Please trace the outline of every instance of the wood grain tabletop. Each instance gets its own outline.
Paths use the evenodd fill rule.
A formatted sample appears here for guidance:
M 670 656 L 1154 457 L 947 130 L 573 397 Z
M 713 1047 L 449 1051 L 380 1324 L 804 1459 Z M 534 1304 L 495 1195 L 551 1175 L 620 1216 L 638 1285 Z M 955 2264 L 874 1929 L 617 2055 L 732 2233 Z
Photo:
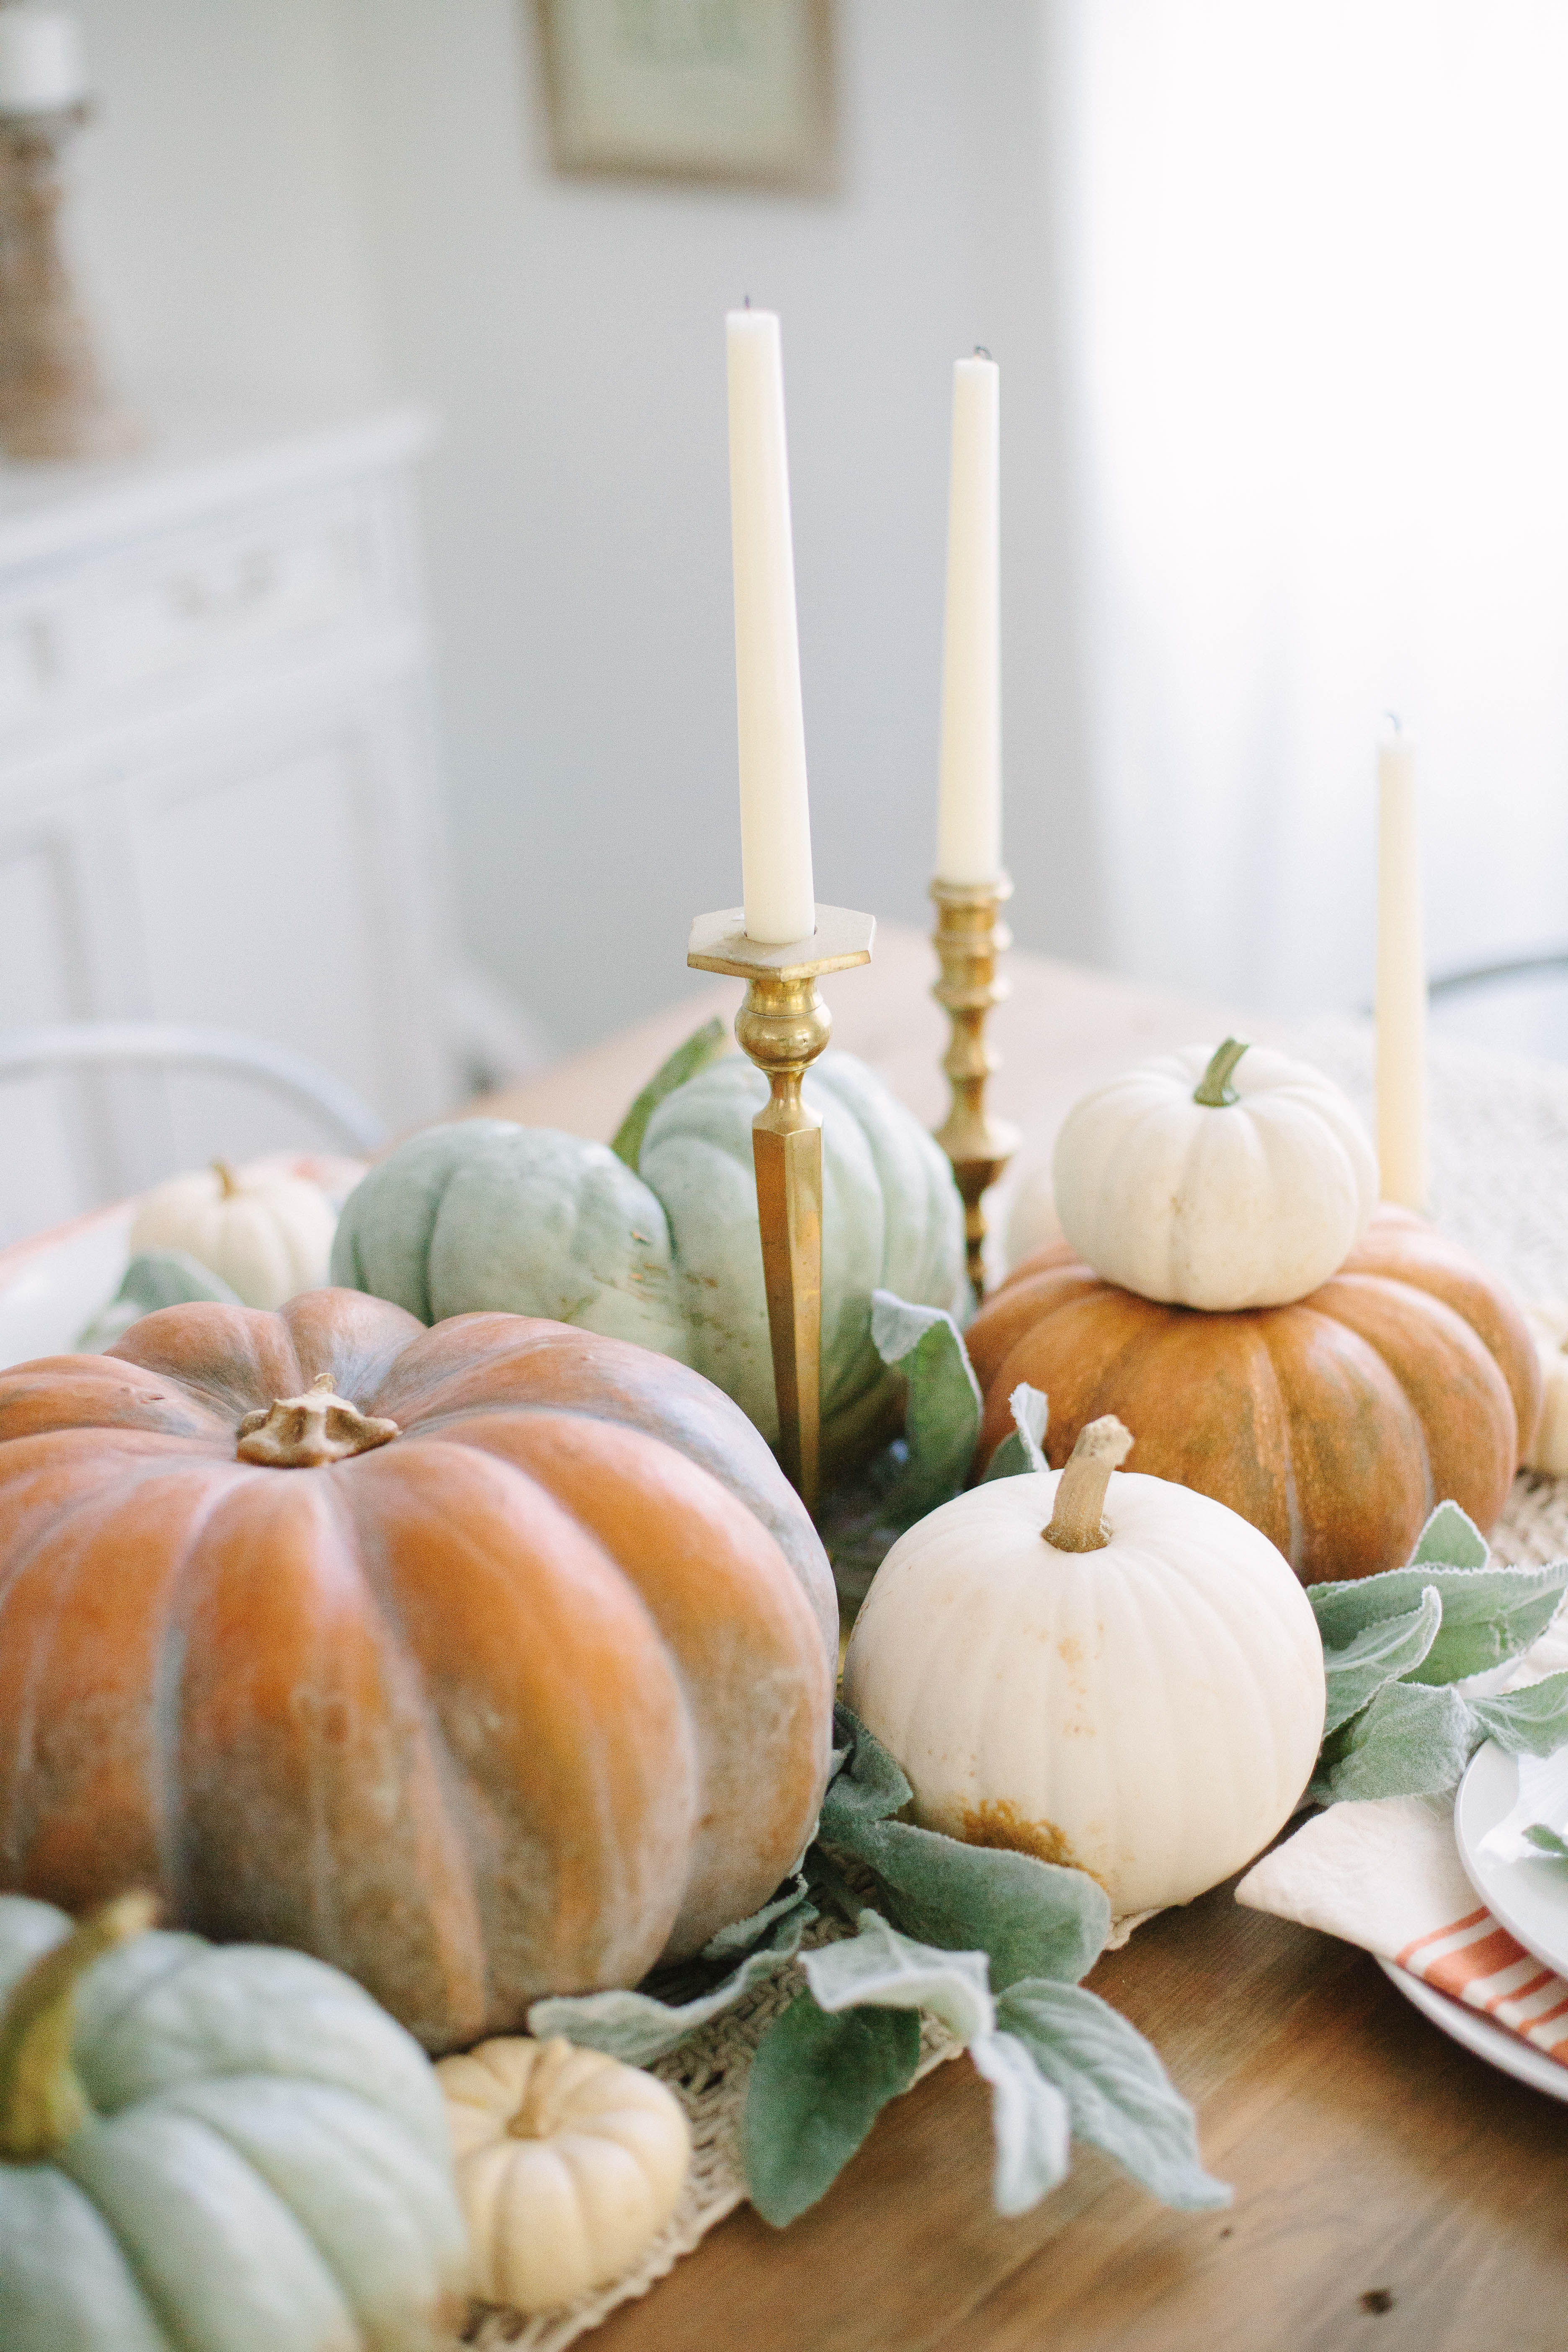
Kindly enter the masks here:
M 1075 2147 L 1071 2178 L 1029 2216 L 1002 2221 L 991 2209 L 989 2095 L 965 2057 L 944 2065 L 889 2108 L 825 2200 L 781 2233 L 742 2207 L 643 2301 L 623 2306 L 589 2339 L 595 2352 L 1568 2352 L 1568 2110 L 1457 2047 L 1405 2002 L 1368 1956 L 1329 1937 L 1236 1906 L 1230 1885 L 1149 1923 L 1086 1980 L 1148 2035 L 1197 2113 L 1205 2163 L 1237 2191 L 1228 2212 L 1169 2213 L 1090 2148 Z M 1217 1036 L 1234 1016 L 1021 953 L 1009 960 L 1015 992 L 994 1028 L 1004 1059 L 994 1107 L 1025 1129 L 1017 1170 L 1044 1160 L 1060 1117 L 1084 1089 L 1144 1055 Z M 941 1117 L 945 1022 L 929 997 L 931 953 L 919 933 L 884 927 L 872 967 L 827 982 L 837 1041 L 872 1061 L 923 1120 Z M 478 1109 L 606 1138 L 657 1062 L 710 1010 L 733 1011 L 739 988 L 721 982 Z

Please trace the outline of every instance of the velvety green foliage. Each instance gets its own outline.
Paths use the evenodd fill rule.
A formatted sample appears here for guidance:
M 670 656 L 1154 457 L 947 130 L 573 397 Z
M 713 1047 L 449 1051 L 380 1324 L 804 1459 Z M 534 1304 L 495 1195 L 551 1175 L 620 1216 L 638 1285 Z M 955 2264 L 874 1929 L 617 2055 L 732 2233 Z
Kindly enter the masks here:
M 1024 2044 L 1038 2072 L 1062 2092 L 1069 2111 L 1072 2134 L 1099 2147 L 1164 2203 L 1185 2210 L 1208 2210 L 1229 2203 L 1232 2191 L 1203 2172 L 1192 2111 L 1173 2087 L 1154 2051 L 1117 2011 L 1079 1985 L 1037 1981 L 1011 1988 L 997 2003 L 998 2023 Z
M 1554 1675 L 1521 1690 L 1491 1696 L 1472 1695 L 1455 1685 L 1520 1655 L 1549 1624 L 1568 1585 L 1568 1559 L 1540 1568 L 1491 1567 L 1486 1543 L 1463 1512 L 1448 1502 L 1433 1513 L 1408 1567 L 1359 1580 L 1308 1588 L 1324 1644 L 1328 1696 L 1327 1732 L 1309 1795 L 1321 1803 L 1446 1792 L 1456 1787 L 1477 1747 L 1490 1738 L 1509 1751 L 1548 1755 L 1568 1741 L 1568 1674 Z
M 891 1818 L 910 1798 L 909 1783 L 888 1752 L 846 1707 L 837 1710 L 838 1736 L 853 1741 L 852 1768 L 840 1771 L 826 1791 L 818 1834 L 821 1843 L 851 1855 L 878 1874 L 889 1918 L 909 1933 L 949 1948 L 972 1944 L 988 1955 L 992 1983 L 1001 1990 L 1025 1977 L 1046 1975 L 1077 1981 L 1097 1959 L 1110 1929 L 1110 1904 L 1102 1888 L 1087 1874 L 1011 1851 L 976 1847 Z
M 1368 1704 L 1385 1685 L 1411 1674 L 1427 1656 L 1442 1622 L 1442 1601 L 1436 1589 L 1427 1586 L 1415 1610 L 1371 1622 L 1342 1648 L 1324 1651 L 1329 1692 L 1325 1732 L 1333 1732 Z
M 668 1096 L 731 1049 L 725 1022 L 715 1016 L 676 1048 L 635 1098 L 610 1145 L 612 1150 L 633 1173 L 637 1172 L 642 1144 L 651 1116 Z
M 921 2037 L 919 2017 L 908 2010 L 858 2008 L 829 2015 L 807 1992 L 799 1997 L 765 2034 L 753 2058 L 743 2119 L 743 2157 L 749 2196 L 764 2220 L 781 2228 L 819 2200 L 863 2141 L 881 2107 L 910 2086 L 919 2061 Z
M 1016 1426 L 995 1449 L 984 1475 L 984 1481 L 1008 1475 L 1048 1472 L 1049 1465 L 1043 1449 L 1048 1421 L 1048 1401 L 1045 1394 L 1022 1382 L 1013 1391 L 1008 1401 Z
M 227 1284 L 182 1248 L 163 1248 L 139 1254 L 132 1259 L 114 1298 L 101 1307 L 80 1334 L 76 1346 L 84 1352 L 100 1352 L 109 1349 L 132 1325 L 146 1314 L 170 1306 L 198 1302 L 237 1305 L 241 1303 Z

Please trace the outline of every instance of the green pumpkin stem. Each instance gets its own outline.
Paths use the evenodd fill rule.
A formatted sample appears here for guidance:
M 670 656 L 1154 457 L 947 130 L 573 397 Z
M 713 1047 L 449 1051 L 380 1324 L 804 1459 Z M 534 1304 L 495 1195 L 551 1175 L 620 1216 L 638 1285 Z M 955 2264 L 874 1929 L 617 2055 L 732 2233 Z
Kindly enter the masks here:
M 108 1902 L 84 1918 L 68 1937 L 37 1960 L 14 1988 L 0 2014 L 0 2162 L 25 2165 L 46 2162 L 77 2133 L 92 2111 L 71 2062 L 77 1985 L 86 1970 L 112 1948 L 148 1930 L 160 1907 L 153 1895 L 132 1891 Z
M 1231 1076 L 1243 1055 L 1251 1048 L 1249 1041 L 1228 1036 L 1213 1055 L 1193 1096 L 1193 1101 L 1204 1107 L 1218 1108 L 1233 1106 L 1239 1098 L 1237 1092 L 1229 1083 Z
M 1110 1533 L 1101 1517 L 1110 1475 L 1125 1457 L 1133 1442 L 1131 1434 L 1115 1416 L 1106 1414 L 1082 1428 L 1058 1486 L 1052 1519 L 1043 1532 L 1044 1539 L 1058 1550 L 1080 1553 L 1106 1547 Z

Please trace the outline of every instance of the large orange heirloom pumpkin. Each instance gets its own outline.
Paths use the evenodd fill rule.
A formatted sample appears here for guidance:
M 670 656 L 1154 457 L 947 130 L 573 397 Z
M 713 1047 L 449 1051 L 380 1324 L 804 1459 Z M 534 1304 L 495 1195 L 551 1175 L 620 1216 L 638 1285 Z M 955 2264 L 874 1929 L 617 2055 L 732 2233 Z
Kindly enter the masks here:
M 635 1983 L 661 1956 L 682 1957 L 765 1901 L 809 1837 L 826 1781 L 837 1623 L 830 1571 L 809 1519 L 742 1412 L 701 1376 L 632 1345 L 533 1318 L 474 1313 L 427 1329 L 405 1310 L 352 1291 L 318 1290 L 274 1314 L 213 1305 L 174 1307 L 143 1318 L 108 1355 L 55 1357 L 0 1373 L 0 1885 L 79 1911 L 130 1885 L 157 1890 L 171 1926 L 298 1947 L 349 1971 L 434 2050 L 515 2027 L 539 1994 Z
M 1452 1497 L 1487 1531 L 1500 1516 L 1540 1413 L 1542 1379 L 1530 1333 L 1508 1293 L 1468 1255 L 1408 1211 L 1384 1205 L 1337 1275 L 1299 1302 L 1271 1308 L 1220 1312 L 1156 1303 L 1102 1281 L 1063 1244 L 1027 1257 L 977 1313 L 965 1337 L 986 1403 L 976 1467 L 982 1468 L 1012 1425 L 1008 1399 L 1020 1381 L 1047 1394 L 1049 1461 L 1061 1467 L 1086 1423 L 1111 1412 L 1138 1433 L 1128 1467 L 1180 1483 L 1226 1503 L 1268 1535 L 1306 1582 L 1356 1578 L 1405 1563 L 1434 1504 Z

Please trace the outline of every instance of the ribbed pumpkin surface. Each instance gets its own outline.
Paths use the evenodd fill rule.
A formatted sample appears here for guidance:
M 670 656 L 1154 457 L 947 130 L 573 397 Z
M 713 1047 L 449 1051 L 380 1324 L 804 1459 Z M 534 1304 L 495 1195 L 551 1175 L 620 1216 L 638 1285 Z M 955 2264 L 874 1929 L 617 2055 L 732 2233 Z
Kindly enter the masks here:
M 1339 1273 L 1301 1301 L 1280 1307 L 1221 1313 L 1158 1304 L 1102 1281 L 1063 1244 L 1026 1259 L 978 1313 L 965 1336 L 986 1402 L 978 1465 L 982 1467 L 1013 1424 L 1007 1399 L 1022 1381 L 1049 1398 L 1048 1459 L 1060 1467 L 1086 1423 L 1112 1412 L 1137 1433 L 1126 1467 L 1178 1482 L 1226 1503 L 1273 1539 L 1306 1583 L 1364 1576 L 1405 1562 L 1435 1502 L 1454 1498 L 1485 1531 L 1499 1518 L 1541 1408 L 1542 1373 L 1529 1332 L 1507 1292 L 1465 1253 L 1409 1212 L 1384 1206 Z
M 173 1925 L 304 1948 L 352 1972 L 433 2049 L 512 2027 L 540 1993 L 635 1982 L 661 1955 L 682 1956 L 766 1899 L 808 1836 L 826 1781 L 837 1627 L 830 1573 L 809 1520 L 739 1409 L 697 1375 L 634 1346 L 529 1318 L 475 1314 L 426 1329 L 401 1309 L 349 1291 L 317 1291 L 274 1315 L 215 1306 L 174 1307 L 142 1319 L 109 1356 L 49 1359 L 0 1374 L 0 1884 L 77 1909 L 134 1884 L 160 1891 Z M 401 1435 L 353 1459 L 306 1469 L 253 1466 L 235 1459 L 237 1424 L 321 1374 L 366 1413 L 396 1421 Z

